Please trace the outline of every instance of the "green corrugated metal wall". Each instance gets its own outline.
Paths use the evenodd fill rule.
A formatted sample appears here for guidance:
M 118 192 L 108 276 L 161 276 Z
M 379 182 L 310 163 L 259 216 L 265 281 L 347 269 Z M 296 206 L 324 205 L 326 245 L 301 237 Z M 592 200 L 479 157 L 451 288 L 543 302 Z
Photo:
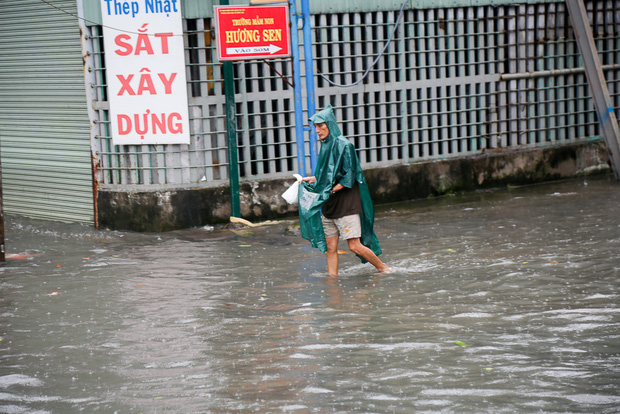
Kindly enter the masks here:
M 37 218 L 94 223 L 89 121 L 86 104 L 79 26 L 77 19 L 69 14 L 77 14 L 76 0 L 53 0 L 55 8 L 39 0 L 0 1 L 0 138 L 5 212 Z
M 398 10 L 404 0 L 310 0 L 311 14 L 334 13 L 363 12 Z M 462 7 L 491 5 L 496 6 L 510 4 L 527 4 L 557 2 L 564 0 L 409 0 L 406 8 L 424 9 L 429 8 Z M 221 0 L 181 0 L 183 16 L 188 19 L 213 17 L 213 5 L 219 5 Z M 100 0 L 84 0 L 85 17 L 89 20 L 88 24 L 101 24 Z M 249 5 L 251 0 L 230 0 L 230 5 Z M 301 6 L 301 0 L 296 0 L 299 9 Z

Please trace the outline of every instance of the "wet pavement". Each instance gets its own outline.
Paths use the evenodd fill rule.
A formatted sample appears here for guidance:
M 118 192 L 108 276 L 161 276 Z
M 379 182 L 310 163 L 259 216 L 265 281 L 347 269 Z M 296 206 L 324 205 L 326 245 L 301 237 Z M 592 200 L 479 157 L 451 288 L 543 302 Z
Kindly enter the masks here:
M 0 267 L 0 413 L 492 413 L 620 413 L 620 186 L 609 175 L 527 187 L 494 190 L 378 207 L 376 229 L 384 251 L 382 259 L 396 270 L 391 274 L 378 274 L 351 255 L 341 255 L 339 278 L 326 277 L 325 257 L 299 237 L 295 219 L 254 228 L 208 227 L 156 234 L 98 231 L 85 226 L 7 217 L 6 243 L 9 254 L 19 254 Z

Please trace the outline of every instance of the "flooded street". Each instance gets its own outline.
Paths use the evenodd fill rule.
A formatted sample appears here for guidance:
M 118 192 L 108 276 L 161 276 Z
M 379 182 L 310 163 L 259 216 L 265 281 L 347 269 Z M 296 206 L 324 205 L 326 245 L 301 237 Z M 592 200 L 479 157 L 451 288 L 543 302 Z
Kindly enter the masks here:
M 535 186 L 495 190 L 377 207 L 376 231 L 384 252 L 381 257 L 395 272 L 381 275 L 352 255 L 341 255 L 339 278 L 326 277 L 326 258 L 299 236 L 299 227 L 294 219 L 254 228 L 216 226 L 156 234 L 98 231 L 89 227 L 6 217 L 6 244 L 9 254 L 21 254 L 0 267 L 0 413 L 437 413 L 620 413 L 620 186 L 610 175 Z

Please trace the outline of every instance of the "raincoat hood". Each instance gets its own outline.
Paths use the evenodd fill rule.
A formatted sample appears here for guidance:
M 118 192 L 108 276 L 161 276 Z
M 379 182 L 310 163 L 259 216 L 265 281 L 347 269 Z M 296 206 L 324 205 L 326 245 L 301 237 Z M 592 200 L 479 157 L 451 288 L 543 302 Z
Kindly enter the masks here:
M 316 189 L 326 189 L 328 194 L 330 189 L 338 183 L 348 188 L 352 188 L 356 180 L 361 184 L 365 182 L 361 167 L 354 146 L 347 138 L 343 136 L 338 126 L 332 106 L 328 105 L 326 108 L 318 112 L 309 119 L 314 123 L 325 123 L 329 129 L 329 136 L 320 141 L 321 145 L 314 174 L 317 179 L 315 186 Z
M 363 173 L 354 146 L 340 131 L 331 104 L 324 109 L 316 113 L 309 120 L 314 123 L 326 123 L 329 129 L 329 136 L 322 140 L 314 175 L 317 178 L 313 186 L 305 182 L 301 185 L 299 193 L 299 214 L 302 237 L 310 241 L 313 246 L 325 253 L 326 245 L 321 219 L 321 209 L 324 203 L 329 199 L 331 190 L 337 183 L 351 189 L 357 181 L 359 185 L 362 208 L 360 215 L 362 230 L 361 243 L 375 252 L 376 256 L 382 253 L 373 229 L 374 219 L 374 209 Z
M 324 140 L 322 142 L 328 141 L 336 137 L 343 136 L 337 124 L 333 109 L 331 105 L 328 105 L 326 108 L 314 114 L 310 119 L 311 122 L 315 124 L 320 123 L 325 123 L 327 126 L 330 132 L 329 136 Z

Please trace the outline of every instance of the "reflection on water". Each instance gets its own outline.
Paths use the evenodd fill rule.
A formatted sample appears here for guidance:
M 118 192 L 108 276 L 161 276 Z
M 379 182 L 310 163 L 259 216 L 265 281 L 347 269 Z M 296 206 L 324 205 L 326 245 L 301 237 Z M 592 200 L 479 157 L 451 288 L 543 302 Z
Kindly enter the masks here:
M 161 234 L 98 232 L 86 227 L 8 218 L 6 238 L 9 253 L 27 253 L 0 266 L 0 413 L 52 413 L 97 412 L 107 413 L 350 412 L 404 413 L 417 412 L 620 412 L 620 310 L 618 306 L 620 229 L 618 184 L 607 178 L 589 179 L 386 206 L 378 209 L 377 232 L 393 274 L 377 274 L 352 255 L 342 255 L 339 278 L 327 277 L 325 258 L 300 238 L 294 219 L 255 229 L 208 227 Z

